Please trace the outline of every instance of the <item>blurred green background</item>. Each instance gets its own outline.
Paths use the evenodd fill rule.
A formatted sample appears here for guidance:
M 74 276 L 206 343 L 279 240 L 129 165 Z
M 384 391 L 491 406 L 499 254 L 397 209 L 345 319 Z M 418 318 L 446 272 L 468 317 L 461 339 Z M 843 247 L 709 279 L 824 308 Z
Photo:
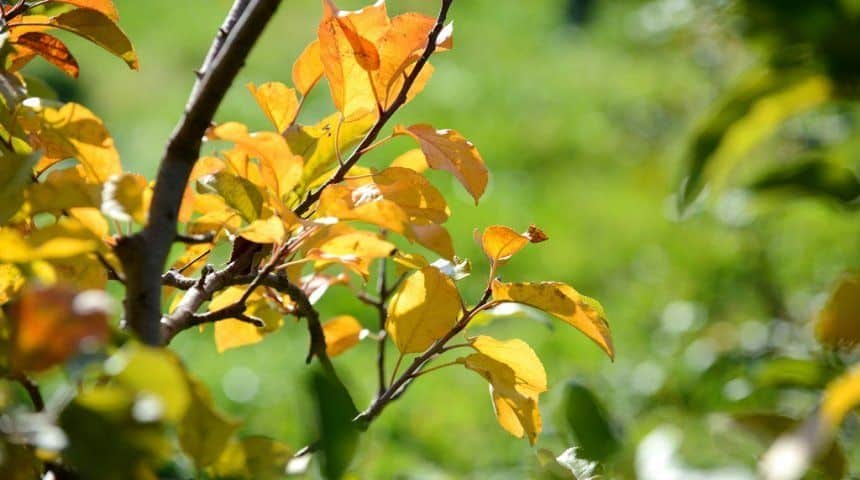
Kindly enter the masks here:
M 546 366 L 551 388 L 543 398 L 544 432 L 537 446 L 558 452 L 589 440 L 573 438 L 563 410 L 568 381 L 587 386 L 604 406 L 621 447 L 604 461 L 605 478 L 662 478 L 641 460 L 642 438 L 662 431 L 663 452 L 671 452 L 674 436 L 681 435 L 675 468 L 726 474 L 712 478 L 749 478 L 764 447 L 730 421 L 733 412 L 765 410 L 796 416 L 808 414 L 818 395 L 802 383 L 833 362 L 814 343 L 809 321 L 838 275 L 860 263 L 860 223 L 850 210 L 818 200 L 753 195 L 734 186 L 699 202 L 681 216 L 674 201 L 682 176 L 682 156 L 692 131 L 717 98 L 760 58 L 760 52 L 737 34 L 745 20 L 732 12 L 731 2 L 679 0 L 570 2 L 559 0 L 508 1 L 462 0 L 454 4 L 455 49 L 435 58 L 436 73 L 424 93 L 394 118 L 396 123 L 424 122 L 460 131 L 478 147 L 491 171 L 490 189 L 477 207 L 449 175 L 430 175 L 448 200 L 453 214 L 448 224 L 459 256 L 472 259 L 474 275 L 460 283 L 473 301 L 480 293 L 487 265 L 471 237 L 473 229 L 501 223 L 521 230 L 533 222 L 549 234 L 550 242 L 528 247 L 501 271 L 506 280 L 560 280 L 603 302 L 612 327 L 618 356 L 613 364 L 579 333 L 535 314 L 502 319 L 482 328 L 498 338 L 522 338 L 532 346 Z M 228 0 L 117 0 L 122 25 L 140 52 L 141 72 L 129 72 L 121 62 L 75 38 L 68 41 L 83 65 L 79 82 L 72 82 L 43 64 L 31 66 L 58 88 L 64 99 L 86 103 L 111 128 L 127 169 L 153 177 L 163 147 L 182 110 L 199 63 L 230 4 Z M 536 466 L 533 448 L 497 427 L 484 380 L 464 369 L 451 368 L 423 377 L 365 433 L 352 471 L 359 478 L 523 478 Z M 313 438 L 313 412 L 305 386 L 306 330 L 292 321 L 257 345 L 216 354 L 211 331 L 184 333 L 173 345 L 210 387 L 221 407 L 244 421 L 243 433 L 272 436 L 297 449 Z M 289 83 L 292 62 L 314 36 L 321 8 L 317 1 L 285 2 L 217 115 L 218 121 L 237 120 L 259 130 L 269 126 L 243 84 L 277 80 Z M 854 106 L 819 110 L 792 121 L 752 157 L 778 155 L 778 147 L 801 136 L 841 135 L 849 168 L 859 167 Z M 361 408 L 373 398 L 375 346 L 370 341 L 334 360 Z M 324 318 L 348 312 L 374 328 L 375 312 L 336 289 L 319 304 Z M 324 85 L 308 101 L 299 120 L 309 124 L 333 111 Z M 383 165 L 413 145 L 403 137 L 368 155 L 372 165 Z M 414 10 L 434 14 L 438 1 L 389 0 L 391 12 Z M 858 473 L 860 451 L 848 454 Z M 361 7 L 362 2 L 341 0 L 343 8 Z M 802 380 L 776 389 L 793 374 Z

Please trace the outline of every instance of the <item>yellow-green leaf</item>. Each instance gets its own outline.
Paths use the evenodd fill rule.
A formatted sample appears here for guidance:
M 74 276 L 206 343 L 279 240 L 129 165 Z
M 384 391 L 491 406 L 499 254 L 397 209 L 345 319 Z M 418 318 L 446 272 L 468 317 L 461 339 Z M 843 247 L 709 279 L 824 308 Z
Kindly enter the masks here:
M 217 410 L 211 395 L 203 383 L 189 376 L 188 378 L 191 403 L 178 427 L 178 438 L 183 451 L 190 456 L 199 469 L 208 466 L 216 461 L 224 450 L 230 438 L 239 427 L 239 423 L 228 419 L 224 414 Z
M 133 221 L 139 224 L 145 224 L 147 218 L 152 192 L 147 181 L 142 175 L 125 173 L 110 178 L 103 185 L 101 210 L 105 215 L 119 221 Z
M 398 292 L 393 296 L 388 309 L 387 331 L 402 354 L 423 352 L 434 342 L 442 337 L 454 327 L 460 314 L 462 305 L 459 293 L 452 280 L 433 267 L 426 267 L 407 278 Z
M 198 179 L 198 190 L 203 189 L 202 193 L 213 192 L 218 194 L 225 200 L 226 204 L 235 210 L 248 222 L 252 222 L 260 217 L 263 201 L 263 195 L 258 187 L 244 178 L 225 172 L 221 171 L 213 174 L 206 175 Z
M 610 358 L 614 358 L 614 350 L 610 330 L 602 306 L 595 300 L 580 294 L 570 286 L 560 282 L 520 283 L 504 283 L 494 280 L 492 286 L 493 300 L 497 302 L 513 302 L 525 304 L 539 309 L 556 317 L 577 328 L 604 350 Z

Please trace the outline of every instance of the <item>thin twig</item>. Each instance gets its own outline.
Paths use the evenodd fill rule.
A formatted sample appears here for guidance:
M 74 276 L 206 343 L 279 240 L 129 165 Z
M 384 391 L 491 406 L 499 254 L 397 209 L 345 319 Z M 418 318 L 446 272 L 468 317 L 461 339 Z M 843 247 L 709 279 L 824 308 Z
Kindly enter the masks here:
M 211 243 L 214 241 L 215 235 L 214 233 L 208 233 L 204 234 L 195 235 L 183 234 L 177 234 L 175 240 L 177 242 L 189 244 L 202 244 Z
M 37 384 L 30 378 L 24 375 L 16 375 L 15 380 L 23 387 L 31 401 L 35 410 L 40 412 L 45 410 L 45 401 Z

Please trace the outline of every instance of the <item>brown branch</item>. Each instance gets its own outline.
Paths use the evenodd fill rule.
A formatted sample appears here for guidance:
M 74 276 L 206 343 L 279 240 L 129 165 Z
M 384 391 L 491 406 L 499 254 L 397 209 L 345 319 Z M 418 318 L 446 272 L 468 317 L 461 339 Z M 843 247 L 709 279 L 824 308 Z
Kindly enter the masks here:
M 202 244 L 211 243 L 214 241 L 215 235 L 214 233 L 209 233 L 205 234 L 196 235 L 178 234 L 176 236 L 174 241 L 187 244 Z
M 377 395 L 382 396 L 386 389 L 386 369 L 385 365 L 387 338 L 386 321 L 387 323 L 387 310 L 385 304 L 390 294 L 387 285 L 387 258 L 381 258 L 377 282 L 378 302 L 374 304 L 379 320 L 379 326 L 377 352 L 377 366 L 378 388 Z
M 45 404 L 44 399 L 38 386 L 32 379 L 22 374 L 23 375 L 16 375 L 14 378 L 25 390 L 32 403 L 34 408 L 37 412 L 41 412 L 45 410 Z
M 224 97 L 259 37 L 282 0 L 236 0 L 212 46 L 200 71 L 199 79 L 193 88 L 183 116 L 173 133 L 162 158 L 157 177 L 147 226 L 137 235 L 120 238 L 116 251 L 123 264 L 127 280 L 127 289 L 125 305 L 125 321 L 144 343 L 155 345 L 164 343 L 161 325 L 161 277 L 171 245 L 176 238 L 178 213 L 183 193 L 193 167 L 199 155 L 202 139 Z
M 410 73 L 406 78 L 402 87 L 396 98 L 388 108 L 381 111 L 379 117 L 371 129 L 349 157 L 338 168 L 332 177 L 318 189 L 310 193 L 294 211 L 297 215 L 301 215 L 308 211 L 319 199 L 324 189 L 330 185 L 341 182 L 352 167 L 357 164 L 366 151 L 372 146 L 388 121 L 406 102 L 409 91 L 437 47 L 437 41 L 444 27 L 444 23 L 453 0 L 442 0 L 442 4 L 434 27 L 428 37 L 428 42 L 423 52 Z

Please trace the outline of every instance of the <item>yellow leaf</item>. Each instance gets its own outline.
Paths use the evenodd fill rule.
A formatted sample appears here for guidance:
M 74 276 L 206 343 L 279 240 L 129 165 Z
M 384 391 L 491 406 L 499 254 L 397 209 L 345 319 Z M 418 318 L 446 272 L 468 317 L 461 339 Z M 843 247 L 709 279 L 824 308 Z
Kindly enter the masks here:
M 43 212 L 59 213 L 65 210 L 80 207 L 94 207 L 98 208 L 101 204 L 101 193 L 102 187 L 97 183 L 90 181 L 86 178 L 86 171 L 79 165 L 73 168 L 67 168 L 50 172 L 43 182 L 33 183 L 27 188 L 26 197 L 29 202 L 31 215 Z
M 79 221 L 68 217 L 62 217 L 58 222 L 34 231 L 27 238 L 20 232 L 12 228 L 0 228 L 0 243 L 3 247 L 0 251 L 0 262 L 9 263 L 27 263 L 39 260 L 46 260 L 68 258 L 101 250 L 105 247 L 100 238 Z
M 591 339 L 614 360 L 614 352 L 610 331 L 602 306 L 595 300 L 580 294 L 573 288 L 563 283 L 557 282 L 523 283 L 504 283 L 494 280 L 492 286 L 493 300 L 497 302 L 513 302 L 520 303 L 537 308 L 562 320 L 578 329 Z
M 823 395 L 820 411 L 820 415 L 822 420 L 828 429 L 832 431 L 836 429 L 848 413 L 860 404 L 860 367 L 855 366 L 850 370 L 834 380 L 828 385 Z
M 820 343 L 834 349 L 850 349 L 860 343 L 860 276 L 845 274 L 839 281 L 829 298 L 826 304 L 819 314 L 815 330 L 816 337 Z
M 26 108 L 20 119 L 21 125 L 33 138 L 35 148 L 43 149 L 43 156 L 36 168 L 41 172 L 54 164 L 67 158 L 76 158 L 86 169 L 88 179 L 101 184 L 114 175 L 122 173 L 118 152 L 115 148 L 113 140 L 101 120 L 85 107 L 74 103 L 68 103 L 59 109 L 44 107 Z
M 336 316 L 323 325 L 323 330 L 326 342 L 326 349 L 329 357 L 334 357 L 357 345 L 361 339 L 361 335 L 363 328 L 359 322 L 353 317 L 348 315 Z
M 292 73 L 293 83 L 304 98 L 307 95 L 323 76 L 324 68 L 320 56 L 320 45 L 319 40 L 314 40 L 300 55 L 293 66 Z
M 391 164 L 392 167 L 399 167 L 408 168 L 417 172 L 418 173 L 423 173 L 428 167 L 427 160 L 421 149 L 412 149 L 397 157 Z
M 455 254 L 452 240 L 450 234 L 444 227 L 434 224 L 428 225 L 411 225 L 412 236 L 417 242 L 441 256 L 441 257 L 449 260 L 453 260 Z
M 387 331 L 402 354 L 422 352 L 447 333 L 455 326 L 461 311 L 462 303 L 458 292 L 452 280 L 433 267 L 426 267 L 408 277 L 398 291 L 392 298 L 388 310 Z
M 534 226 L 530 226 L 528 231 L 521 234 L 508 227 L 499 225 L 487 227 L 480 238 L 479 243 L 487 256 L 494 265 L 501 265 L 529 243 L 538 243 L 549 239 L 541 230 Z
M 119 15 L 117 10 L 113 3 L 113 0 L 52 0 L 59 3 L 64 3 L 76 6 L 82 8 L 86 8 L 98 11 L 115 21 L 119 21 Z
M 255 99 L 274 126 L 278 133 L 282 133 L 288 129 L 294 122 L 299 110 L 299 103 L 295 90 L 279 82 L 269 82 L 256 87 L 253 83 L 249 83 L 248 87 Z
M 185 188 L 178 218 L 180 222 L 186 223 L 190 220 L 195 208 L 195 192 L 193 186 L 200 177 L 215 173 L 226 168 L 225 162 L 219 158 L 211 157 L 202 157 L 196 161 Z
M 234 122 L 230 122 L 211 129 L 209 133 L 210 138 L 225 140 L 235 143 L 237 148 L 258 159 L 264 182 L 274 196 L 280 200 L 295 187 L 301 178 L 303 163 L 301 158 L 292 154 L 286 141 L 281 135 L 270 132 L 259 132 L 250 134 L 245 126 Z
M 257 220 L 251 223 L 246 227 L 239 230 L 238 235 L 253 242 L 263 244 L 282 243 L 286 237 L 286 232 L 283 221 L 278 217 L 274 215 L 264 220 Z
M 401 234 L 407 232 L 409 223 L 421 225 L 444 222 L 449 214 L 447 205 L 441 194 L 422 176 L 411 170 L 399 167 L 390 167 L 375 175 L 346 181 L 326 188 L 321 197 L 318 215 L 322 217 L 331 216 L 346 220 L 354 219 L 372 223 Z
M 335 261 L 350 267 L 365 278 L 369 277 L 369 270 L 372 260 L 389 256 L 397 249 L 393 244 L 380 238 L 378 234 L 366 231 L 354 231 L 350 233 L 344 233 L 327 240 L 318 247 L 318 251 L 322 254 L 319 258 L 325 264 Z
M 57 28 L 74 33 L 100 46 L 109 52 L 119 57 L 131 68 L 137 70 L 139 67 L 138 58 L 130 41 L 114 20 L 101 11 L 87 8 L 81 8 L 59 14 L 53 17 L 47 17 L 39 15 L 25 15 L 14 20 L 9 26 L 12 31 L 16 30 L 16 23 L 20 23 L 25 29 L 52 28 Z
M 101 210 L 105 215 L 119 221 L 134 221 L 139 224 L 145 224 L 147 217 L 152 194 L 152 190 L 143 175 L 126 173 L 109 178 L 103 185 Z
M 316 124 L 307 126 L 295 125 L 286 132 L 285 137 L 292 151 L 303 157 L 304 161 L 300 192 L 303 193 L 314 181 L 337 163 L 337 154 L 338 150 L 343 155 L 364 137 L 375 121 L 375 115 L 364 115 L 349 119 L 342 119 L 340 113 L 335 113 L 325 118 Z
M 9 314 L 11 325 L 12 367 L 18 371 L 42 371 L 63 362 L 76 353 L 84 342 L 104 342 L 108 335 L 108 323 L 109 299 L 104 292 L 93 291 L 78 293 L 63 288 L 54 287 L 28 290 L 12 305 Z
M 9 264 L 0 264 L 0 305 L 4 305 L 18 295 L 25 283 L 25 279 L 21 271 L 17 266 Z
M 394 134 L 411 136 L 418 142 L 431 168 L 449 171 L 454 175 L 473 197 L 477 203 L 484 192 L 489 178 L 488 171 L 480 154 L 474 145 L 457 132 L 452 130 L 436 130 L 431 125 L 420 124 L 408 127 L 400 126 L 395 127 Z
M 470 344 L 479 352 L 470 355 L 461 360 L 466 367 L 478 373 L 490 382 L 492 399 L 497 416 L 501 426 L 514 435 L 521 438 L 525 432 L 528 436 L 530 443 L 534 444 L 541 430 L 541 419 L 538 407 L 538 396 L 547 390 L 546 374 L 542 364 L 532 349 L 521 340 L 500 341 L 486 336 L 479 336 L 470 339 Z
M 76 257 L 52 260 L 49 264 L 53 267 L 57 283 L 68 285 L 74 285 L 76 288 L 90 290 L 100 290 L 104 289 L 108 281 L 106 269 L 98 259 L 93 255 L 81 255 Z

